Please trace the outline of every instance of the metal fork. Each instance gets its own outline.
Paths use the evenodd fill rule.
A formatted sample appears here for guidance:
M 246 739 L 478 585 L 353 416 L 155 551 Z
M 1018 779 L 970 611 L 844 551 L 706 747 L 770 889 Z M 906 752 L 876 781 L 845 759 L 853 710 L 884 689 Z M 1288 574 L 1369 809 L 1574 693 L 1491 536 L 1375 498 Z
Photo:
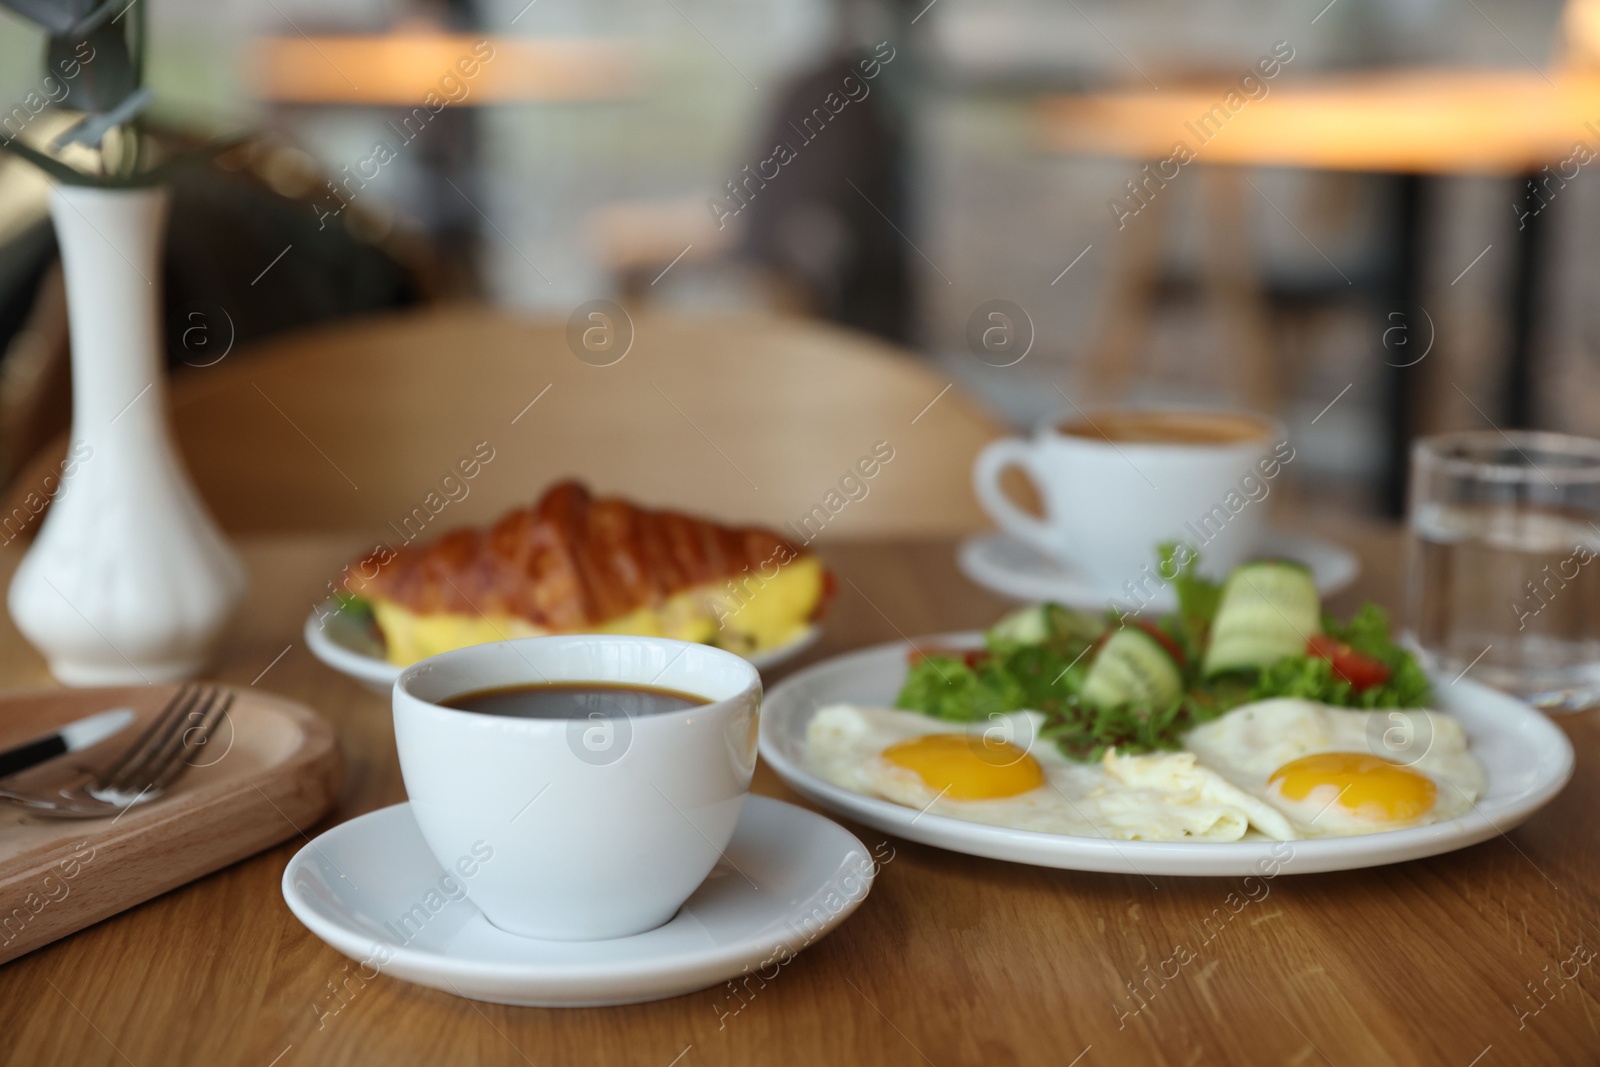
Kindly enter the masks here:
M 20 789 L 0 788 L 0 799 L 21 805 L 37 816 L 51 818 L 97 818 L 117 815 L 130 807 L 156 798 L 177 779 L 190 762 L 185 758 L 202 745 L 233 703 L 233 693 L 210 686 L 188 685 L 181 687 L 141 736 L 100 772 L 67 763 L 64 777 L 52 779 L 37 787 Z

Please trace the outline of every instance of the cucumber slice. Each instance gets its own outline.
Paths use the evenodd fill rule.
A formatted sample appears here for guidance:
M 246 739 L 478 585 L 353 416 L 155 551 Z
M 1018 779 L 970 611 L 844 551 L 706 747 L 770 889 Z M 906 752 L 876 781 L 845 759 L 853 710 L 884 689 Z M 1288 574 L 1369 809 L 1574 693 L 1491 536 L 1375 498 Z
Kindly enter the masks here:
M 1184 690 L 1183 677 L 1178 664 L 1162 644 L 1137 626 L 1127 626 L 1113 633 L 1099 651 L 1082 688 L 1081 695 L 1086 702 L 1105 708 L 1127 705 L 1136 707 L 1165 708 L 1181 697 Z
M 1007 649 L 1070 640 L 1092 642 L 1105 631 L 1105 623 L 1100 618 L 1083 614 L 1052 603 L 1041 603 L 1010 613 L 991 626 L 986 633 L 986 642 L 991 649 Z
M 1210 676 L 1235 670 L 1264 668 L 1284 658 L 1304 654 L 1308 640 L 1321 632 L 1320 600 L 1311 571 L 1300 564 L 1286 561 L 1267 561 L 1241 565 L 1233 570 L 1224 586 L 1203 665 L 1203 675 Z
M 1020 609 L 1005 616 L 991 626 L 986 635 L 987 642 L 992 645 L 998 643 L 1018 645 L 1034 645 L 1043 643 L 1051 634 L 1049 611 L 1050 605 L 1041 603 Z

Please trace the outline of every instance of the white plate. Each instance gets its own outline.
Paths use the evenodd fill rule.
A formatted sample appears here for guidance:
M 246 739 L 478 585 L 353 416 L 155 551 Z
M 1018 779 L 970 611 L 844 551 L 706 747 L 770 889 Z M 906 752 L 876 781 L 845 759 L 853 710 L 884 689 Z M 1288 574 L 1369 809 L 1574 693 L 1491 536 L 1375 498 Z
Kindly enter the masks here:
M 1139 607 L 1138 600 L 1124 594 L 1110 595 L 1079 570 L 1043 554 L 1008 533 L 993 531 L 966 539 L 958 549 L 957 560 L 961 571 L 976 584 L 1007 596 L 1027 600 L 1050 601 L 1085 610 L 1104 609 L 1111 600 L 1128 607 Z M 1325 596 L 1347 587 L 1360 571 L 1359 558 L 1343 547 L 1317 537 L 1268 528 L 1260 555 L 1300 560 L 1311 568 L 1319 591 Z M 1167 585 L 1154 590 L 1144 605 L 1156 613 L 1176 610 L 1176 599 Z
M 304 639 L 314 656 L 337 671 L 360 681 L 376 693 L 388 695 L 403 668 L 386 661 L 381 640 L 364 620 L 336 610 L 332 602 L 326 602 L 309 616 L 303 629 Z M 788 644 L 744 657 L 753 665 L 763 670 L 789 660 L 810 646 L 821 636 L 822 626 L 814 623 Z
M 524 1006 L 563 1007 L 612 1005 L 660 999 L 703 989 L 745 972 L 777 967 L 846 918 L 868 893 L 875 870 L 873 858 L 854 835 L 819 815 L 773 799 L 752 795 L 746 801 L 734 836 L 718 866 L 668 924 L 632 937 L 586 942 L 541 941 L 507 933 L 490 924 L 468 897 L 450 901 L 438 892 L 445 873 L 425 844 L 405 802 L 357 817 L 323 833 L 292 857 L 282 879 L 282 893 L 293 914 L 325 943 L 368 966 L 360 972 L 369 979 L 372 970 L 474 999 Z M 418 906 L 427 917 L 403 944 L 395 922 Z M 430 913 L 425 906 L 429 894 L 443 905 Z M 454 879 L 470 894 L 471 878 Z
M 835 657 L 798 672 L 770 691 L 763 701 L 759 741 L 761 757 L 796 791 L 830 810 L 887 833 L 958 852 L 1037 865 L 1078 870 L 1163 875 L 1230 876 L 1258 873 L 1275 859 L 1284 872 L 1305 873 L 1360 868 L 1430 856 L 1486 840 L 1514 827 L 1553 798 L 1572 776 L 1574 752 L 1564 733 L 1540 713 L 1504 694 L 1464 679 L 1453 685 L 1434 679 L 1439 708 L 1456 716 L 1465 727 L 1471 751 L 1486 767 L 1489 786 L 1472 812 L 1439 824 L 1353 837 L 1280 842 L 1197 843 L 1122 841 L 1007 829 L 935 815 L 846 790 L 811 773 L 803 760 L 805 729 L 816 708 L 840 702 L 891 707 L 905 676 L 908 644 L 896 643 Z M 978 647 L 982 635 L 968 633 L 919 638 L 918 646 Z

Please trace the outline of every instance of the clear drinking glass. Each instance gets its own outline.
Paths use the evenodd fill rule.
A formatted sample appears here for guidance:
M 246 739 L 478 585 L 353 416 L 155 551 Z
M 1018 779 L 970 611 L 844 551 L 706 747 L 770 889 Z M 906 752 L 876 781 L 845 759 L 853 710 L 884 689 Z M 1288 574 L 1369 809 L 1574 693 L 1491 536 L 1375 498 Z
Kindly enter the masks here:
M 1513 694 L 1549 712 L 1574 711 L 1600 704 L 1600 545 L 1600 441 L 1550 432 L 1492 430 L 1442 435 L 1417 441 L 1413 446 L 1407 542 L 1407 637 L 1426 665 L 1455 678 L 1463 675 Z

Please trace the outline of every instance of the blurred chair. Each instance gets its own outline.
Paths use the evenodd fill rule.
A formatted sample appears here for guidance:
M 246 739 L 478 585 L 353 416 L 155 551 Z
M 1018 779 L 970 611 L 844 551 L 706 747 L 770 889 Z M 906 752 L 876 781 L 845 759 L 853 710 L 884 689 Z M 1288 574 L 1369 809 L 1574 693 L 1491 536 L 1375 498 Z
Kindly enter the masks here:
M 1140 377 L 1143 342 L 1163 300 L 1198 289 L 1218 319 L 1230 357 L 1236 389 L 1246 404 L 1257 410 L 1275 412 L 1279 401 L 1278 376 L 1271 345 L 1268 309 L 1258 276 L 1250 259 L 1247 224 L 1236 171 L 1205 172 L 1206 234 L 1201 243 L 1201 268 L 1197 286 L 1166 268 L 1165 243 L 1170 237 L 1170 197 L 1155 197 L 1132 224 L 1107 280 L 1107 294 L 1099 337 L 1089 354 L 1087 374 L 1097 398 L 1122 400 L 1131 383 Z
M 767 160 L 779 143 L 791 147 L 792 155 L 769 181 L 760 181 L 760 163 L 733 174 L 725 199 L 744 216 L 740 255 L 764 268 L 779 285 L 799 293 L 816 315 L 904 344 L 912 338 L 912 286 L 906 230 L 913 229 L 904 175 L 908 164 L 902 118 L 886 101 L 884 88 L 861 80 L 856 50 L 846 48 L 799 75 L 779 91 L 777 103 L 752 148 L 752 160 Z M 837 98 L 846 79 L 868 91 L 819 127 L 816 115 L 828 116 L 824 99 Z
M 177 168 L 168 180 L 173 199 L 168 217 L 163 284 L 163 322 L 169 367 L 205 367 L 234 347 L 278 332 L 367 311 L 404 306 L 435 296 L 439 287 L 425 243 L 385 217 L 353 204 L 330 225 L 320 225 L 312 204 L 322 178 L 302 151 L 263 136 L 238 145 L 210 163 L 196 161 Z M 70 417 L 70 350 L 54 235 L 47 213 L 47 188 L 24 162 L 5 155 L 0 158 L 0 199 L 4 199 L 6 239 L 0 245 L 0 483 L 4 483 L 41 445 L 66 428 Z M 197 144 L 181 131 L 159 128 L 152 131 L 167 151 L 181 152 Z
M 436 16 L 408 16 L 383 33 L 264 36 L 250 42 L 251 87 L 277 123 L 312 134 L 327 111 L 370 131 L 372 154 L 329 175 L 356 197 L 375 173 L 391 170 L 381 196 L 429 239 L 436 270 L 453 298 L 475 298 L 484 294 L 483 263 L 485 144 L 477 109 L 494 105 L 564 104 L 624 100 L 637 94 L 635 48 L 627 41 L 568 37 L 499 36 L 450 30 L 447 24 L 476 21 L 470 2 L 431 3 Z
M 726 181 L 710 198 L 615 202 L 593 212 L 584 225 L 586 243 L 619 292 L 632 301 L 649 299 L 666 268 L 737 272 L 760 306 L 825 319 L 902 344 L 911 340 L 911 288 L 906 231 L 912 229 L 902 175 L 906 163 L 900 117 L 885 101 L 883 83 L 860 77 L 863 54 L 841 41 L 837 51 L 791 78 L 738 159 L 727 162 Z M 826 99 L 841 100 L 845 85 L 855 94 L 837 113 L 823 106 Z
M 733 230 L 717 226 L 702 199 L 688 198 L 621 200 L 602 205 L 590 213 L 583 225 L 585 243 L 603 269 L 610 273 L 617 291 L 627 300 L 636 304 L 648 299 L 654 286 L 671 267 L 691 268 L 715 262 L 733 248 Z
M 0 361 L 0 483 L 7 481 L 10 475 L 70 423 L 71 404 L 69 359 L 70 353 L 64 280 L 59 261 L 51 260 L 43 271 L 33 270 L 33 283 L 8 277 L 6 287 L 7 321 L 0 323 L 0 336 L 9 338 Z M 47 223 L 37 229 L 42 232 L 43 244 L 53 252 L 54 242 Z
M 1352 265 L 1344 278 L 1314 284 L 1298 278 L 1273 278 L 1256 262 L 1251 233 L 1251 191 L 1242 167 L 1201 168 L 1197 179 L 1203 207 L 1198 271 L 1191 275 L 1168 264 L 1166 244 L 1173 238 L 1171 195 L 1155 197 L 1130 221 L 1107 279 L 1107 293 L 1099 334 L 1088 356 L 1088 378 L 1098 397 L 1120 400 L 1142 371 L 1143 344 L 1163 304 L 1199 297 L 1218 324 L 1236 397 L 1253 409 L 1280 415 L 1285 396 L 1292 395 L 1297 367 L 1281 360 L 1280 325 L 1297 334 L 1328 311 L 1370 298 L 1382 273 Z M 1353 175 L 1317 173 L 1309 198 L 1325 232 L 1348 220 L 1352 212 L 1347 194 Z
M 355 320 L 273 339 L 172 383 L 175 434 L 200 491 L 224 526 L 234 534 L 341 529 L 392 539 L 421 522 L 431 531 L 489 521 L 510 507 L 528 504 L 559 477 L 580 476 L 598 490 L 733 520 L 799 524 L 822 508 L 828 538 L 951 534 L 987 525 L 969 487 L 975 452 L 1004 428 L 910 354 L 858 334 L 811 322 L 769 317 L 689 319 L 642 313 L 633 320 L 532 321 L 470 304 Z M 871 479 L 861 479 L 855 466 L 877 450 L 894 454 Z M 66 443 L 58 439 L 18 484 L 48 472 Z M 584 329 L 615 329 L 601 352 L 583 347 Z M 458 464 L 492 455 L 471 480 L 462 479 Z

